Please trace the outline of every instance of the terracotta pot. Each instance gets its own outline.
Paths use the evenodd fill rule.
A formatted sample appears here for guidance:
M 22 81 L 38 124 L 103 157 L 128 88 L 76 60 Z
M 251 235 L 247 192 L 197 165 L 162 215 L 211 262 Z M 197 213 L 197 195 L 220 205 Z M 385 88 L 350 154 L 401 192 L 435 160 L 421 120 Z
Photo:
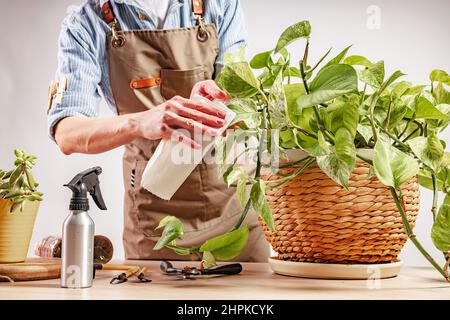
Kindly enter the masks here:
M 273 212 L 276 231 L 271 233 L 260 218 L 267 239 L 278 254 L 278 259 L 291 261 L 348 264 L 384 263 L 395 262 L 407 239 L 398 210 L 388 188 L 380 183 L 375 176 L 369 176 L 369 166 L 365 163 L 358 161 L 351 177 L 348 190 L 340 186 L 323 173 L 318 166 L 314 164 L 288 183 L 279 188 L 266 191 L 266 195 Z M 419 186 L 416 176 L 402 186 L 404 208 L 410 223 L 413 227 L 419 210 Z M 279 179 L 282 177 L 264 171 L 262 177 L 265 181 Z M 303 158 L 306 154 L 291 152 L 288 157 L 290 162 Z M 285 174 L 292 172 L 296 168 L 282 169 Z
M 0 199 L 0 263 L 16 263 L 25 261 L 27 255 L 36 217 L 41 202 L 35 201 L 31 202 L 27 201 L 24 202 L 22 212 L 19 208 L 10 213 L 11 201 L 3 199 Z

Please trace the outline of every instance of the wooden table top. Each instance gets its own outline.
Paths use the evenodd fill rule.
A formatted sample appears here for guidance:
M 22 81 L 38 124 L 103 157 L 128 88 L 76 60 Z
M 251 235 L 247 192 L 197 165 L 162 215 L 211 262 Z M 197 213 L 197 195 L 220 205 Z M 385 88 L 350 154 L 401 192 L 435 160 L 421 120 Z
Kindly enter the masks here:
M 0 299 L 155 299 L 190 299 L 194 300 L 245 299 L 252 300 L 275 299 L 412 299 L 450 299 L 450 285 L 434 269 L 427 267 L 403 267 L 400 275 L 395 278 L 381 280 L 377 283 L 364 280 L 326 280 L 295 278 L 274 274 L 267 263 L 244 263 L 241 275 L 191 280 L 179 280 L 163 275 L 159 269 L 159 261 L 117 261 L 113 264 L 120 264 L 146 266 L 149 270 L 148 275 L 154 282 L 148 283 L 129 282 L 113 286 L 109 283 L 112 277 L 120 272 L 103 270 L 98 272 L 92 288 L 84 289 L 68 289 L 60 288 L 59 280 L 7 283 L 0 283 Z M 195 265 L 198 263 L 174 262 L 175 266 Z

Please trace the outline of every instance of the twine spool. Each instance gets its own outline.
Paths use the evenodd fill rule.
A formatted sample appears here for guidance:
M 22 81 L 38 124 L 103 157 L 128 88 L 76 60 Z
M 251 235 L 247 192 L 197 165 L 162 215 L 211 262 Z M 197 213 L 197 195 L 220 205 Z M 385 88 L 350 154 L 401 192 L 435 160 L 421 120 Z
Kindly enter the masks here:
M 369 177 L 369 165 L 358 161 L 351 176 L 348 190 L 340 186 L 323 173 L 318 166 L 314 164 L 288 183 L 276 189 L 266 191 L 267 198 L 273 213 L 276 231 L 271 232 L 260 218 L 266 238 L 278 254 L 278 259 L 303 262 L 350 264 L 395 262 L 407 239 L 398 210 L 387 186 L 381 184 L 375 176 Z M 402 186 L 404 208 L 410 224 L 414 227 L 419 208 L 419 187 L 416 176 Z M 262 180 L 280 179 L 282 177 L 268 172 L 263 172 Z M 281 169 L 284 174 L 291 173 L 295 168 Z

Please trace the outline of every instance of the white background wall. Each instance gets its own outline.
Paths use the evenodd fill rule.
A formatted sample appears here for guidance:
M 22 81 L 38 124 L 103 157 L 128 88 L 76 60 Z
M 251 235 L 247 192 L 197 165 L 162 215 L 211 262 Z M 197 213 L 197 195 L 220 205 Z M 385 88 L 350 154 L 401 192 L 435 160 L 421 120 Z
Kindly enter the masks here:
M 82 155 L 63 156 L 47 135 L 46 120 L 47 89 L 56 68 L 56 48 L 60 25 L 69 5 L 82 3 L 76 0 L 0 0 L 0 117 L 0 167 L 8 168 L 13 160 L 13 148 L 20 148 L 38 156 L 39 161 L 34 172 L 45 195 L 33 235 L 32 244 L 47 235 L 60 233 L 62 223 L 67 214 L 70 192 L 62 186 L 70 180 L 74 174 L 89 167 L 99 165 L 105 170 L 101 178 L 103 194 L 109 210 L 105 213 L 93 208 L 92 215 L 96 223 L 97 234 L 105 234 L 114 241 L 117 259 L 123 257 L 121 239 L 123 219 L 122 206 L 121 149 L 101 155 L 92 156 Z M 313 27 L 310 59 L 316 59 L 331 46 L 335 48 L 334 53 L 353 43 L 352 52 L 362 54 L 375 61 L 384 59 L 388 72 L 400 69 L 408 74 L 407 79 L 418 84 L 428 83 L 428 72 L 435 67 L 450 71 L 450 44 L 449 40 L 450 24 L 448 17 L 450 2 L 446 0 L 419 1 L 415 0 L 390 1 L 386 0 L 329 1 L 283 0 L 276 1 L 256 0 L 242 0 L 250 38 L 249 55 L 272 48 L 278 36 L 285 27 L 300 20 L 309 19 Z M 422 208 L 416 233 L 426 247 L 432 249 L 429 232 L 431 226 L 429 209 L 431 202 L 431 192 L 422 190 Z M 371 5 L 377 5 L 381 11 L 380 29 L 368 29 L 367 24 L 367 8 Z M 401 256 L 408 264 L 422 265 L 426 262 L 409 243 Z M 300 54 L 303 50 L 300 44 L 292 48 Z M 103 105 L 103 115 L 110 116 L 111 112 Z M 449 134 L 444 138 L 450 142 Z M 440 259 L 439 253 L 435 252 L 435 256 Z

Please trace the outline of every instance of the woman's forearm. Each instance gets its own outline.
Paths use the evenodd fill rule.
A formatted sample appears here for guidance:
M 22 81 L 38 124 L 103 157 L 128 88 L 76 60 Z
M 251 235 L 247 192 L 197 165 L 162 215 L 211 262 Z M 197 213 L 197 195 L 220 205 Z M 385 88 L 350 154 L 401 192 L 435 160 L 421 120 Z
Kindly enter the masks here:
M 139 131 L 138 118 L 139 114 L 129 114 L 108 118 L 67 117 L 61 120 L 55 127 L 55 139 L 62 152 L 67 155 L 74 153 L 96 154 L 108 151 L 131 142 L 140 136 Z
M 78 116 L 68 117 L 59 121 L 55 127 L 55 139 L 62 152 L 68 155 L 74 153 L 95 154 L 102 153 L 127 144 L 140 137 L 150 140 L 172 139 L 195 148 L 200 148 L 200 144 L 195 141 L 192 136 L 195 132 L 214 134 L 216 129 L 222 127 L 225 123 L 225 112 L 211 104 L 192 100 L 177 96 L 159 105 L 146 111 L 107 118 L 91 118 Z M 193 91 L 197 93 L 203 92 L 207 96 L 224 101 L 228 100 L 227 94 L 223 92 L 211 81 L 205 81 L 196 85 Z M 188 130 L 190 134 L 179 132 L 178 129 Z

